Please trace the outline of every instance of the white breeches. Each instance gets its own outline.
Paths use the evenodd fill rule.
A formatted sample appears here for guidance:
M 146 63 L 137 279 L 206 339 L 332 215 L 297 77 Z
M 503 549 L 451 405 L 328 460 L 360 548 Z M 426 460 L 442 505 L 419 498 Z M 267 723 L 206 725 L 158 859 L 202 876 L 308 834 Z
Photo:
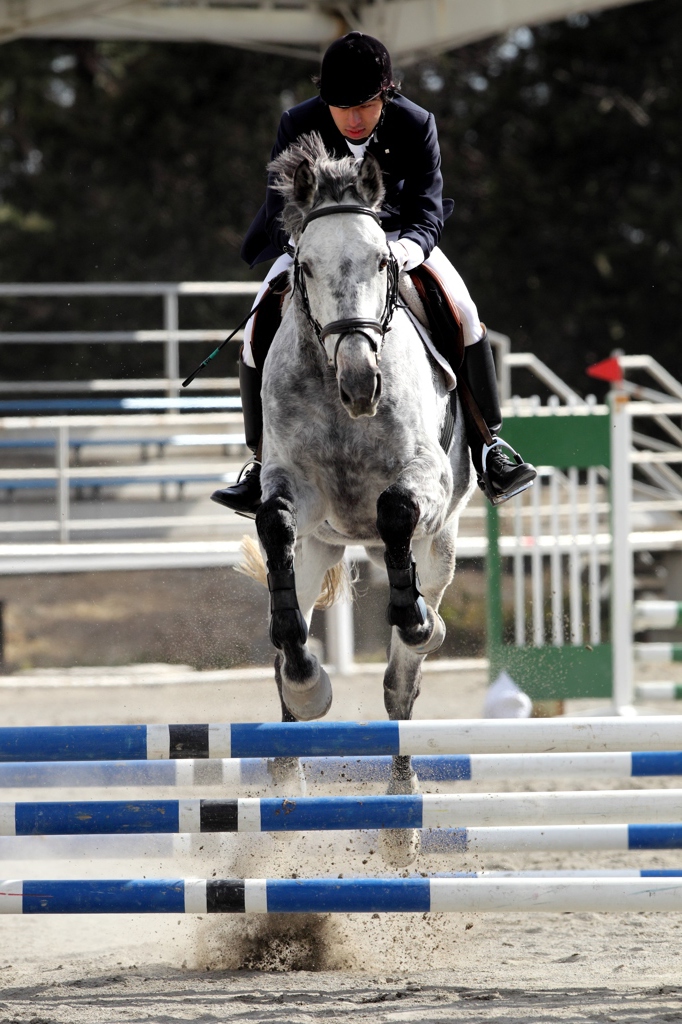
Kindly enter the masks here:
M 473 345 L 483 337 L 484 329 L 480 322 L 476 306 L 461 276 L 439 248 L 435 248 L 428 259 L 424 261 L 425 265 L 432 268 L 441 280 L 451 299 L 460 311 L 462 322 L 465 346 Z M 288 254 L 283 254 L 272 265 L 254 301 L 254 306 L 261 300 L 270 281 L 292 265 L 294 259 Z M 253 318 L 247 324 L 244 332 L 243 353 L 242 357 L 245 365 L 255 368 L 251 347 Z M 390 233 L 387 237 L 392 240 L 394 233 Z

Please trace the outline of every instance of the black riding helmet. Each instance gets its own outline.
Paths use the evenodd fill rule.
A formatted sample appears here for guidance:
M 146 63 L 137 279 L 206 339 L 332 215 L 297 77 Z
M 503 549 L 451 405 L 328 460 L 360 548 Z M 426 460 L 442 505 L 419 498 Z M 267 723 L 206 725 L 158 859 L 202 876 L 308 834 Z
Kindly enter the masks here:
M 329 105 L 337 107 L 349 107 L 358 106 L 386 91 L 391 91 L 394 83 L 390 56 L 386 48 L 378 39 L 354 30 L 332 43 L 323 56 L 318 84 L 321 98 Z

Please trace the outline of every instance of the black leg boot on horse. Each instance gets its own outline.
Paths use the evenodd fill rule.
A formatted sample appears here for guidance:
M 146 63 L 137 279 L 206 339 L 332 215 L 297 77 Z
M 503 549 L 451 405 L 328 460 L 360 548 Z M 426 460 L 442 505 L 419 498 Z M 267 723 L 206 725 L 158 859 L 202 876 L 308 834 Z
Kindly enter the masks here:
M 472 345 L 465 347 L 463 363 L 460 369 L 460 385 L 469 445 L 480 488 L 493 505 L 499 505 L 530 487 L 538 473 L 531 464 L 525 462 L 513 448 L 498 436 L 502 423 L 494 358 L 486 332 L 481 340 Z

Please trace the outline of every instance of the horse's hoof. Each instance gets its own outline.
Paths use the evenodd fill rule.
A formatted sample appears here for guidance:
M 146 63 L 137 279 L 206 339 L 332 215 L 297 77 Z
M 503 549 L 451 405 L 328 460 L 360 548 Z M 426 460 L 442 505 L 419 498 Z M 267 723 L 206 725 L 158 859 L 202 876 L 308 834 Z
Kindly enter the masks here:
M 332 688 L 330 679 L 323 667 L 319 664 L 319 674 L 313 683 L 304 687 L 288 681 L 284 673 L 282 679 L 282 698 L 289 711 L 299 721 L 309 721 L 321 718 L 329 711 L 332 703 Z
M 420 850 L 420 832 L 416 829 L 389 829 L 381 832 L 379 846 L 382 858 L 387 864 L 394 868 L 406 868 L 415 862 Z
M 271 778 L 273 786 L 273 795 L 281 794 L 285 796 L 299 795 L 303 796 L 307 795 L 307 782 L 300 760 L 296 757 L 280 757 L 268 759 L 267 764 L 267 771 Z
M 421 644 L 413 647 L 414 652 L 420 655 L 427 655 L 436 651 L 442 646 L 446 635 L 446 627 L 442 618 L 438 612 L 428 608 L 429 618 L 433 620 L 434 625 L 431 635 L 428 640 Z
M 419 781 L 415 772 L 411 771 L 409 776 L 403 778 L 392 775 L 387 789 L 387 795 L 415 795 L 420 792 Z

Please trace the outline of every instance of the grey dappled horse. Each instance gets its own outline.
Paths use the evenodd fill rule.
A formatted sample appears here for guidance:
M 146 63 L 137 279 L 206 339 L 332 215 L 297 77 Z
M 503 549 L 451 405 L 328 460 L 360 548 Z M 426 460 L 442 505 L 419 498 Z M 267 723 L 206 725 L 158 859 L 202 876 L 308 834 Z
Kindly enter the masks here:
M 331 159 L 318 136 L 305 137 L 278 157 L 272 166 L 286 203 L 282 219 L 296 246 L 293 293 L 265 363 L 262 388 L 264 427 L 262 482 L 263 500 L 255 521 L 268 569 L 271 639 L 278 651 L 275 667 L 285 721 L 316 719 L 326 714 L 332 702 L 331 680 L 307 646 L 308 626 L 326 573 L 342 560 L 347 545 L 363 545 L 370 560 L 387 568 L 389 583 L 388 619 L 392 627 L 384 689 L 385 705 L 390 719 L 410 719 L 419 692 L 423 657 L 440 647 L 446 631 L 437 609 L 454 572 L 458 517 L 475 483 L 459 402 L 455 402 L 454 440 L 447 455 L 438 441 L 447 419 L 450 397 L 440 371 L 429 355 L 405 309 L 396 305 L 398 273 L 376 215 L 384 195 L 379 164 L 369 155 L 358 165 L 353 158 Z M 417 791 L 409 757 L 395 757 L 389 793 Z

